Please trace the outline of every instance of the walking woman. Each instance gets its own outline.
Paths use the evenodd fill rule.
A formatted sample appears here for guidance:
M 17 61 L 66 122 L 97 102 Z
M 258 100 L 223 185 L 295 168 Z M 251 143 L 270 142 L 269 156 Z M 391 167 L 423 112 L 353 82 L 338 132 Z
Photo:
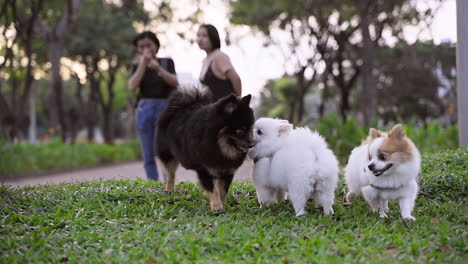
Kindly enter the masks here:
M 220 38 L 217 30 L 213 25 L 207 24 L 202 24 L 197 33 L 197 42 L 200 48 L 206 52 L 207 56 L 203 61 L 200 76 L 200 81 L 207 86 L 211 91 L 215 100 L 230 94 L 233 93 L 240 96 L 242 92 L 242 86 L 240 78 L 234 68 L 228 55 L 220 50 Z
M 157 126 L 161 112 L 166 108 L 168 97 L 178 84 L 174 63 L 171 58 L 159 58 L 157 55 L 160 45 L 159 39 L 152 31 L 144 31 L 135 37 L 133 43 L 137 50 L 139 57 L 139 63 L 133 67 L 133 72 L 128 84 L 131 90 L 139 89 L 136 118 L 136 123 L 144 161 L 144 168 L 148 179 L 153 180 L 159 180 L 157 166 L 155 160 L 154 144 L 157 131 Z

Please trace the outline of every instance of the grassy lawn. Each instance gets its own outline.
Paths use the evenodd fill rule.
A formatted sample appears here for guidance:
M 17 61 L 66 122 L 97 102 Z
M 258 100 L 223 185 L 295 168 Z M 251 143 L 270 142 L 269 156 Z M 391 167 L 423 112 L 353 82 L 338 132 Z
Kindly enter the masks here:
M 308 215 L 296 219 L 290 202 L 283 202 L 266 209 L 258 209 L 254 187 L 249 183 L 237 183 L 232 186 L 225 211 L 219 215 L 210 212 L 208 202 L 196 184 L 188 183 L 177 185 L 175 193 L 164 193 L 162 184 L 143 181 L 114 181 L 29 187 L 14 189 L 4 186 L 0 186 L 0 263 L 60 262 L 83 263 L 317 263 L 467 263 L 467 219 L 468 147 L 455 150 L 424 157 L 420 196 L 417 201 L 414 216 L 418 219 L 414 222 L 403 222 L 398 212 L 396 203 L 390 203 L 389 219 L 380 219 L 376 213 L 372 213 L 361 197 L 349 206 L 343 204 L 345 191 L 342 179 L 338 188 L 334 216 L 326 217 L 311 201 L 308 205 Z
M 132 140 L 119 144 L 110 145 L 90 143 L 76 144 L 72 145 L 63 143 L 58 139 L 54 139 L 47 143 L 32 145 L 28 143 L 14 143 L 0 140 L 0 179 L 12 179 L 35 173 L 65 169 L 81 168 L 105 164 L 109 164 L 127 161 L 133 161 L 138 159 L 140 155 L 140 146 L 138 140 Z

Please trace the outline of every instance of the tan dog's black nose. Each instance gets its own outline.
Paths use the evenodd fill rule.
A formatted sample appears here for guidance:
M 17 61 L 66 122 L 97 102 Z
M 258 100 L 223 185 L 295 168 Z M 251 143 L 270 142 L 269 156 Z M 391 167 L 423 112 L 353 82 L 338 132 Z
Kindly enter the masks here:
M 373 164 L 368 165 L 369 170 L 373 171 L 375 167 L 375 164 L 371 163 Z

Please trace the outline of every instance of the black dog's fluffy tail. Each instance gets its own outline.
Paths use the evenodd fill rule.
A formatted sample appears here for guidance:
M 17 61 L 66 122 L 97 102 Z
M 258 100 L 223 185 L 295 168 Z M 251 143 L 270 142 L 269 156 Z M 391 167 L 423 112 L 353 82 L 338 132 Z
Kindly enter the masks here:
M 172 108 L 176 108 L 178 109 L 188 107 L 194 104 L 209 104 L 211 101 L 211 94 L 208 88 L 204 86 L 194 85 L 182 87 L 172 93 L 169 99 L 169 106 Z
M 170 120 L 174 115 L 174 114 L 183 109 L 188 109 L 194 106 L 199 105 L 206 105 L 212 103 L 212 96 L 208 88 L 204 86 L 198 85 L 191 85 L 184 87 L 179 87 L 176 91 L 172 92 L 171 96 L 169 98 L 168 105 L 163 114 L 161 121 L 163 123 Z

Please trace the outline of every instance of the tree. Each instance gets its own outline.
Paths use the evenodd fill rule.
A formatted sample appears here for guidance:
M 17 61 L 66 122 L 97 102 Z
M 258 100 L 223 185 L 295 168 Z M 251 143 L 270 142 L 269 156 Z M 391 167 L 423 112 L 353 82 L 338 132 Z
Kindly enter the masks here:
M 5 53 L 4 60 L 0 65 L 0 69 L 8 67 L 8 72 L 11 77 L 10 88 L 10 104 L 4 94 L 0 92 L 0 119 L 8 131 L 8 138 L 16 138 L 19 132 L 25 130 L 26 118 L 28 107 L 25 103 L 28 102 L 33 82 L 33 57 L 35 53 L 33 45 L 34 36 L 34 26 L 43 7 L 43 0 L 31 1 L 14 1 L 8 0 L 1 6 L 0 15 L 3 23 L 2 38 L 2 42 L 6 44 L 4 49 Z M 13 38 L 7 35 L 8 31 L 14 33 Z M 23 59 L 25 59 L 26 63 L 22 63 Z
M 292 58 L 308 58 L 301 65 L 308 65 L 321 75 L 329 75 L 324 80 L 330 80 L 333 84 L 326 83 L 323 94 L 332 94 L 327 90 L 335 88 L 338 92 L 340 117 L 344 120 L 351 109 L 351 96 L 358 83 L 358 78 L 362 75 L 366 76 L 362 82 L 365 87 L 362 91 L 362 97 L 367 99 L 360 105 L 367 105 L 368 95 L 373 99 L 374 89 L 372 71 L 375 55 L 375 47 L 389 45 L 386 41 L 382 40 L 382 34 L 385 30 L 393 38 L 401 38 L 402 28 L 406 25 L 417 24 L 432 12 L 420 14 L 410 0 L 383 1 L 347 0 L 343 1 L 333 0 L 295 0 L 291 1 L 279 0 L 268 1 L 264 0 L 239 0 L 231 3 L 232 11 L 231 22 L 238 24 L 245 24 L 258 28 L 271 37 L 274 29 L 281 29 L 291 32 L 291 54 L 287 54 Z M 372 101 L 369 107 L 363 107 L 366 112 L 366 120 L 371 119 L 376 106 Z M 308 45 L 311 52 L 304 54 L 304 42 Z M 316 64 L 324 64 L 325 71 L 321 72 Z M 296 74 L 301 74 L 302 67 L 296 67 Z M 302 86 L 300 81 L 297 86 Z M 297 98 L 301 97 L 299 92 Z M 304 89 L 299 87 L 299 91 Z
M 379 115 L 383 117 L 385 122 L 401 118 L 405 121 L 407 121 L 414 116 L 425 123 L 429 118 L 436 118 L 443 114 L 446 107 L 439 94 L 441 91 L 443 75 L 447 76 L 447 79 L 454 79 L 453 73 L 456 65 L 455 58 L 455 47 L 452 45 L 441 45 L 437 46 L 432 43 L 417 43 L 409 45 L 403 41 L 392 48 L 380 48 L 378 54 L 378 75 L 379 81 L 377 86 L 378 90 L 378 95 Z M 446 89 L 446 94 L 449 94 L 451 90 L 454 90 L 455 84 L 448 83 Z
M 252 1 L 240 0 L 231 3 L 232 13 L 231 22 L 235 24 L 245 24 L 255 26 L 269 37 L 270 44 L 279 46 L 284 49 L 285 59 L 288 63 L 294 65 L 294 71 L 291 75 L 296 79 L 296 89 L 291 91 L 291 97 L 298 103 L 290 104 L 290 121 L 294 123 L 301 123 L 304 113 L 304 102 L 305 96 L 309 91 L 317 75 L 317 61 L 319 59 L 310 47 L 314 45 L 315 40 L 313 35 L 310 34 L 310 29 L 307 23 L 307 17 L 303 16 L 295 16 L 303 7 L 304 1 L 270 1 L 258 0 Z M 276 40 L 274 34 L 271 30 L 272 23 L 281 28 L 289 35 L 285 44 L 282 40 Z
M 36 21 L 35 24 L 35 31 L 39 33 L 42 39 L 45 43 L 47 47 L 47 55 L 51 65 L 51 89 L 53 93 L 54 102 L 50 105 L 57 107 L 52 111 L 53 115 L 51 121 L 54 128 L 58 122 L 62 140 L 65 141 L 66 137 L 66 123 L 63 99 L 63 92 L 61 72 L 61 58 L 63 57 L 64 49 L 64 42 L 67 34 L 71 27 L 75 22 L 78 16 L 80 6 L 83 0 L 68 0 L 61 10 L 59 7 L 62 1 L 54 1 L 50 2 L 46 9 Z
M 115 81 L 117 73 L 127 67 L 133 55 L 133 49 L 131 46 L 131 40 L 137 34 L 132 24 L 139 21 L 144 23 L 148 21 L 148 16 L 141 5 L 128 5 L 125 9 L 117 5 L 96 0 L 94 1 L 87 1 L 82 7 L 83 12 L 80 15 L 70 37 L 68 38 L 67 47 L 70 56 L 76 61 L 85 65 L 87 79 L 89 88 L 88 99 L 85 105 L 83 106 L 87 113 L 85 117 L 88 131 L 88 140 L 94 139 L 94 129 L 98 121 L 97 106 L 100 106 L 100 110 L 102 114 L 102 127 L 105 143 L 112 143 L 114 138 L 113 129 L 113 120 L 112 116 L 113 112 L 115 94 L 114 89 Z
M 368 126 L 373 118 L 375 118 L 377 109 L 376 102 L 376 96 L 377 92 L 375 86 L 375 79 L 373 75 L 376 53 L 375 55 L 376 43 L 371 38 L 370 26 L 378 14 L 378 7 L 384 4 L 384 0 L 356 0 L 356 5 L 360 19 L 360 29 L 362 33 L 362 52 L 361 57 L 363 58 L 362 71 L 366 74 L 362 74 L 362 85 L 361 98 L 368 97 L 367 103 L 361 105 L 361 111 L 363 114 L 363 121 L 366 126 Z

